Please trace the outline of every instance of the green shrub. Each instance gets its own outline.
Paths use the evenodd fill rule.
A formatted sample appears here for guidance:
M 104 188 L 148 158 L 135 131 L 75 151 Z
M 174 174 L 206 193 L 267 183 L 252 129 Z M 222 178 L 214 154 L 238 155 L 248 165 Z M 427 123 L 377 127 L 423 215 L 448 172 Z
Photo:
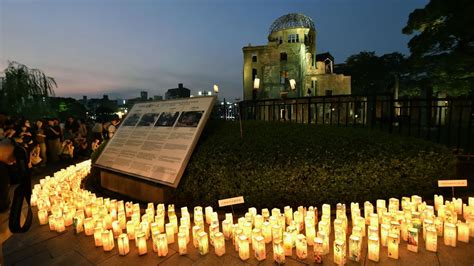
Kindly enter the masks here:
M 379 198 L 385 199 L 410 195 L 430 196 L 436 191 L 436 180 L 453 177 L 455 158 L 447 148 L 426 141 L 360 128 L 244 121 L 244 139 L 240 138 L 239 123 L 210 121 L 205 129 L 176 191 L 173 200 L 177 205 L 188 206 L 216 206 L 219 199 L 243 195 L 246 202 L 245 207 L 254 206 L 258 208 L 309 205 L 319 206 L 323 203 L 354 202 L 374 201 Z

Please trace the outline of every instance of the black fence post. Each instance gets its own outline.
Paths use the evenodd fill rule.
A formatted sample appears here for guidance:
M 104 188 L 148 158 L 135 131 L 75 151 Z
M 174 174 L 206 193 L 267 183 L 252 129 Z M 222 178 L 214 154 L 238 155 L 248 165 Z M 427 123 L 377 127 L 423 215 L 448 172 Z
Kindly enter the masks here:
M 448 116 L 447 137 L 447 141 L 446 145 L 449 146 L 450 146 L 451 140 L 451 125 L 452 123 L 453 101 L 449 100 L 451 101 L 448 101 L 448 108 L 447 106 Z
M 311 124 L 311 118 L 312 120 L 311 115 L 311 97 L 309 97 L 308 100 L 308 112 L 307 110 L 308 116 L 308 124 Z
M 325 123 L 325 98 L 323 98 L 323 102 L 322 117 L 322 122 L 324 126 Z
M 337 124 L 339 127 L 340 123 L 340 108 L 341 102 L 341 98 L 339 95 L 338 99 L 337 110 L 338 112 L 337 117 L 338 121 Z
M 467 152 L 470 153 L 474 151 L 471 146 L 471 133 L 472 121 L 474 118 L 474 93 L 471 93 L 470 102 L 470 111 L 468 120 L 467 139 Z
M 456 142 L 457 141 L 456 145 L 458 152 L 460 148 L 461 137 L 462 127 L 462 122 L 463 108 L 464 110 L 463 105 L 460 105 L 459 117 L 458 121 L 457 138 Z
M 443 111 L 442 106 L 437 106 L 437 117 L 438 115 L 437 120 L 438 120 L 437 124 L 438 124 L 437 126 L 438 130 L 437 139 L 437 143 L 440 143 L 441 139 L 441 132 L 442 128 L 441 123 L 441 119 Z
M 393 95 L 390 95 L 389 102 L 389 133 L 392 133 L 393 129 L 394 107 L 394 100 Z

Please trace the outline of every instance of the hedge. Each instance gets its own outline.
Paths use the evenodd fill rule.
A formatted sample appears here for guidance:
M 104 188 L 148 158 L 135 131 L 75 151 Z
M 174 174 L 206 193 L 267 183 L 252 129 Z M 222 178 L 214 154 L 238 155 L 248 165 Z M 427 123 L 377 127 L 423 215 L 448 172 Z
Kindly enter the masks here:
M 216 206 L 218 199 L 244 195 L 246 203 L 243 207 L 273 208 L 288 205 L 319 206 L 323 203 L 358 202 L 417 194 L 421 196 L 431 196 L 435 193 L 437 180 L 452 177 L 454 173 L 455 158 L 447 148 L 422 140 L 361 128 L 248 121 L 244 121 L 244 138 L 240 139 L 239 122 L 209 121 L 201 137 L 178 187 L 174 194 L 173 202 L 181 206 Z

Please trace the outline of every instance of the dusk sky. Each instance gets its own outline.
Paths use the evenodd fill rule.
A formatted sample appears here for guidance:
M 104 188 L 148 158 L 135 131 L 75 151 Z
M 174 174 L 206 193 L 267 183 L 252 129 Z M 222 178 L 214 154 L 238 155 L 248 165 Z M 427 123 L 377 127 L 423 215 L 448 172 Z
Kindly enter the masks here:
M 338 64 L 344 62 L 348 56 L 366 50 L 382 54 L 397 51 L 408 54 L 407 43 L 410 37 L 401 33 L 411 11 L 426 5 L 427 0 L 301 0 L 174 0 L 170 1 L 132 0 L 0 0 L 0 70 L 5 69 L 8 60 L 13 60 L 44 71 L 58 81 L 57 96 L 80 98 L 83 94 L 89 97 L 100 97 L 107 93 L 111 99 L 138 97 L 141 90 L 148 91 L 150 98 L 154 95 L 164 95 L 165 89 L 177 87 L 178 82 L 196 92 L 203 89 L 210 90 L 214 83 L 218 84 L 223 95 L 229 99 L 242 98 L 242 66 L 243 60 L 242 47 L 249 44 L 258 45 L 266 44 L 269 27 L 273 21 L 284 14 L 296 12 L 306 14 L 314 20 L 317 32 L 317 53 L 330 51 Z

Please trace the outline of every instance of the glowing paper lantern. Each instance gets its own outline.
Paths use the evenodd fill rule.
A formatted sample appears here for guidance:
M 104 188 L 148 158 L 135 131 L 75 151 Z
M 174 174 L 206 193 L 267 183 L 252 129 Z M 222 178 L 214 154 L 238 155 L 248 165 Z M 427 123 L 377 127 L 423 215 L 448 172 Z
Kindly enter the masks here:
M 262 215 L 256 215 L 254 218 L 254 227 L 260 229 L 262 228 L 263 223 L 264 219 Z
M 255 228 L 252 231 L 252 237 L 251 235 L 252 240 L 251 243 L 253 243 L 253 242 L 257 236 L 262 236 L 261 229 Z M 254 245 L 252 245 L 252 250 L 254 250 Z
M 368 239 L 368 259 L 373 261 L 378 262 L 379 260 L 379 248 L 380 250 L 379 244 L 379 240 L 378 236 L 374 235 L 370 235 Z
M 314 243 L 315 235 L 316 237 L 316 232 L 314 224 L 314 220 L 312 219 L 310 220 L 306 220 L 305 225 L 305 229 L 307 240 L 307 244 L 312 246 Z
M 361 230 L 361 236 L 364 237 L 366 235 L 365 220 L 363 217 L 357 217 L 355 221 L 355 225 L 359 227 Z
M 474 237 L 474 214 L 472 214 L 468 216 L 467 221 L 469 228 L 470 233 L 470 237 Z M 472 197 L 473 198 L 474 200 L 474 197 Z
M 434 223 L 435 228 L 437 233 L 437 236 L 442 237 L 443 235 L 444 227 L 444 223 L 442 219 L 438 217 L 436 217 Z
M 334 263 L 338 265 L 344 265 L 346 262 L 346 248 L 345 241 L 342 239 L 338 239 L 334 241 Z
M 359 262 L 361 254 L 361 239 L 359 236 L 351 235 L 349 239 L 349 259 L 356 262 Z
M 272 229 L 271 224 L 267 221 L 266 221 L 262 223 L 262 234 L 264 238 L 265 242 L 266 243 L 270 243 L 272 240 Z
M 274 241 L 278 239 L 283 240 L 283 231 L 281 226 L 277 224 L 276 224 L 271 227 L 272 236 L 272 240 Z
M 372 213 L 373 215 L 374 209 L 374 208 L 372 204 L 370 202 L 366 201 L 364 204 L 364 211 L 365 223 L 368 224 L 370 223 L 370 217 Z
M 444 205 L 444 200 L 442 195 L 436 195 L 435 193 L 434 198 L 434 206 L 436 211 L 438 211 L 439 207 L 439 206 Z
M 285 206 L 284 209 L 284 213 L 286 224 L 288 225 L 292 222 L 293 218 L 293 211 L 291 207 L 289 206 Z
M 418 252 L 418 229 L 413 227 L 408 229 L 408 240 L 407 249 L 410 251 L 414 252 Z
M 128 254 L 130 250 L 129 246 L 129 242 L 128 235 L 126 234 L 120 234 L 117 239 L 118 251 L 119 255 L 124 256 Z
M 246 235 L 240 235 L 239 238 L 239 255 L 240 259 L 244 261 L 248 259 L 249 259 L 249 243 L 248 239 Z
M 187 254 L 187 243 L 186 234 L 183 232 L 179 232 L 178 235 L 178 251 L 180 255 L 184 255 Z
M 210 241 L 209 241 L 212 246 L 214 246 L 214 234 L 218 232 L 219 232 L 219 225 L 217 224 L 211 224 L 209 227 L 209 237 Z
M 222 228 L 223 234 L 225 238 L 226 239 L 230 239 L 231 231 L 231 225 L 232 225 L 231 221 L 227 220 L 223 220 L 225 221 L 222 221 Z
M 102 230 L 102 244 L 104 251 L 111 251 L 114 247 L 114 237 L 112 231 L 108 230 L 104 230 L 103 232 Z
M 84 227 L 85 235 L 89 236 L 94 234 L 94 222 L 92 218 L 88 218 L 84 219 Z
M 211 224 L 211 216 L 213 212 L 213 208 L 210 206 L 209 206 L 205 208 L 205 219 L 207 224 Z
M 48 218 L 49 228 L 51 231 L 55 231 L 56 220 L 54 216 L 55 215 L 50 215 Z M 89 235 L 93 234 L 93 227 L 92 229 L 92 233 Z M 91 225 L 92 227 L 92 224 Z
M 141 255 L 147 254 L 147 244 L 146 237 L 145 233 L 141 232 L 140 232 L 136 234 L 136 245 L 138 249 L 138 254 Z
M 193 225 L 192 232 L 193 240 L 193 244 L 195 248 L 198 248 L 199 244 L 199 233 L 203 231 L 202 227 L 195 225 L 194 227 Z
M 314 260 L 316 264 L 322 264 L 323 262 L 323 239 L 319 237 L 316 237 L 314 241 L 313 249 L 314 255 Z
M 399 254 L 398 247 L 399 243 L 399 239 L 398 235 L 390 233 L 387 238 L 388 246 L 388 257 L 394 259 L 398 259 Z
M 387 247 L 388 233 L 389 235 L 390 226 L 386 224 L 382 224 L 381 227 L 380 235 L 381 237 L 381 243 L 383 247 Z
M 305 235 L 301 234 L 298 234 L 296 240 L 296 254 L 298 258 L 303 260 L 307 258 L 307 240 Z
M 73 219 L 73 230 L 75 234 L 78 234 L 84 231 L 83 220 L 83 219 L 84 218 L 75 216 Z
M 283 245 L 285 256 L 292 256 L 293 242 L 292 237 L 293 237 L 292 233 L 284 232 L 283 235 Z
M 102 227 L 96 227 L 94 230 L 94 236 L 95 246 L 97 247 L 102 246 L 102 231 L 103 231 Z
M 321 255 L 325 255 L 329 253 L 329 237 L 326 232 L 322 231 L 318 231 L 317 236 L 318 237 L 322 239 L 323 243 L 323 254 Z
M 113 221 L 112 224 L 112 228 L 114 237 L 116 238 L 120 235 L 122 234 L 122 229 L 120 225 L 119 221 Z
M 462 199 L 460 198 L 453 198 L 454 208 L 455 212 L 460 215 L 462 214 L 462 204 L 463 206 Z
M 412 227 L 411 222 L 410 220 L 405 220 L 400 226 L 400 233 L 401 237 L 404 241 L 408 241 L 408 229 Z
M 252 246 L 253 246 L 255 258 L 259 261 L 265 260 L 266 256 L 266 250 L 265 239 L 261 236 L 257 236 L 254 240 Z
M 437 231 L 433 228 L 429 228 L 426 230 L 426 234 L 425 247 L 427 251 L 436 252 L 437 252 Z
M 168 252 L 168 248 L 167 235 L 165 234 L 159 234 L 157 240 L 157 252 L 159 257 L 163 257 L 167 256 Z
M 56 217 L 55 218 L 55 224 L 54 229 L 55 227 L 56 232 L 60 233 L 65 231 L 65 227 L 64 218 L 62 216 L 58 216 Z
M 224 235 L 220 232 L 216 232 L 218 233 L 214 233 L 214 245 L 215 253 L 217 256 L 221 256 L 225 254 L 225 240 Z
M 448 222 L 444 224 L 444 244 L 448 246 L 456 247 L 457 242 L 456 244 L 457 239 L 456 234 L 457 234 L 456 229 L 456 225 L 451 223 L 448 223 Z
M 458 241 L 462 242 L 469 243 L 469 237 L 470 237 L 469 232 L 469 230 L 470 232 L 468 223 L 458 222 L 457 226 L 458 228 Z
M 209 251 L 209 247 L 208 236 L 206 232 L 201 231 L 198 235 L 198 245 L 199 253 L 202 255 L 204 255 L 208 253 Z
M 169 223 L 168 223 L 165 225 L 166 231 L 167 240 L 169 244 L 174 243 L 174 228 L 173 224 Z
M 177 216 L 175 215 L 171 215 L 173 216 L 169 216 L 170 224 L 172 224 L 173 231 L 173 235 L 174 234 L 178 233 L 178 223 Z M 174 239 L 173 237 L 173 242 L 170 243 L 174 243 Z
M 252 223 L 250 222 L 245 222 L 242 228 L 243 232 L 243 234 L 247 236 L 247 241 L 251 242 L 250 237 L 251 237 L 252 227 Z
M 127 235 L 128 235 L 129 240 L 135 239 L 135 228 L 136 224 L 132 221 L 128 221 L 126 224 Z
M 178 233 L 180 232 L 185 234 L 186 239 L 186 243 L 189 243 L 190 241 L 190 234 L 188 225 L 182 225 L 179 227 L 179 231 Z
M 38 217 L 40 225 L 43 225 L 48 223 L 48 211 L 46 210 L 39 210 L 38 213 Z
M 284 264 L 285 262 L 285 254 L 282 242 L 280 239 L 276 239 L 278 240 L 273 241 L 273 257 L 274 261 L 278 264 Z

